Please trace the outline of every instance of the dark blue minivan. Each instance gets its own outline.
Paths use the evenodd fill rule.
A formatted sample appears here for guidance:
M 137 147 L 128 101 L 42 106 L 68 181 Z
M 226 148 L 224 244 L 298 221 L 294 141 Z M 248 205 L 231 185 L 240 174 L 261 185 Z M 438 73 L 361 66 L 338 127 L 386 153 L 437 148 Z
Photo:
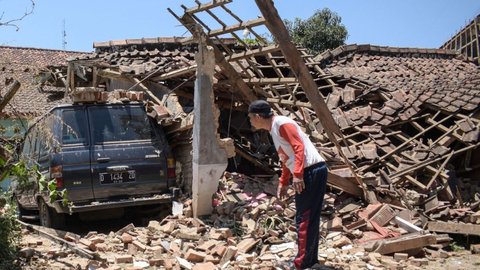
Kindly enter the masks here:
M 14 194 L 19 214 L 37 209 L 42 226 L 58 228 L 64 226 L 65 214 L 135 206 L 160 204 L 171 202 L 176 179 L 175 170 L 175 161 L 172 156 L 162 127 L 147 115 L 144 105 L 140 101 L 116 104 L 81 104 L 57 106 L 33 125 L 27 132 L 20 157 L 31 167 L 37 165 L 40 173 L 48 179 L 55 179 L 57 191 L 66 189 L 68 205 L 63 204 L 60 197 L 52 202 L 45 191 L 40 192 L 38 180 L 31 178 L 31 184 L 14 187 Z

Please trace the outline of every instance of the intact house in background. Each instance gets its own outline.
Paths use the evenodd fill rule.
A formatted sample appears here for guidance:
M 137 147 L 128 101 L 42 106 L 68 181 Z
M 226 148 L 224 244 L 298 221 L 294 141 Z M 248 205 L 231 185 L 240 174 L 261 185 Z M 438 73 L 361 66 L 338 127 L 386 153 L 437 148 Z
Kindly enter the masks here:
M 68 57 L 78 57 L 86 53 L 34 48 L 12 47 L 0 46 L 0 94 L 3 99 L 9 86 L 16 80 L 20 83 L 20 88 L 9 102 L 0 112 L 0 136 L 4 139 L 9 139 L 16 134 L 22 135 L 29 120 L 41 115 L 57 104 L 66 103 L 65 86 L 54 86 L 44 85 L 45 80 L 40 75 L 42 71 L 48 70 L 47 67 L 61 65 L 66 66 Z

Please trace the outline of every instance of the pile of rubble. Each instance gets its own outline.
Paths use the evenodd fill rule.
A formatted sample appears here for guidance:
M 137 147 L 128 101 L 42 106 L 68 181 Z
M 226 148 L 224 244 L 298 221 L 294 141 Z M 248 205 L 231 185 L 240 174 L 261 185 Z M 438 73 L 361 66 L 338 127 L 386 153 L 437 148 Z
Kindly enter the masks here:
M 135 227 L 132 223 L 117 231 L 106 234 L 91 232 L 82 237 L 76 234 L 38 228 L 43 235 L 64 246 L 52 246 L 48 241 L 40 240 L 25 229 L 24 247 L 21 252 L 26 268 L 39 269 L 60 269 L 67 268 L 90 269 L 283 269 L 296 253 L 294 220 L 295 210 L 293 197 L 283 202 L 275 198 L 277 179 L 264 176 L 249 177 L 244 175 L 226 173 L 221 182 L 217 196 L 214 200 L 214 214 L 201 219 L 192 217 L 191 199 L 173 204 L 173 214 L 160 221 L 151 220 L 147 227 Z M 429 264 L 430 259 L 441 260 L 450 257 L 451 253 L 446 251 L 450 243 L 450 237 L 446 234 L 436 234 L 419 227 L 422 217 L 415 215 L 413 211 L 384 203 L 366 206 L 348 195 L 331 193 L 326 194 L 322 219 L 322 240 L 319 249 L 319 258 L 322 263 L 337 269 L 411 269 Z M 448 214 L 461 220 L 467 218 L 479 224 L 480 210 L 471 215 L 466 209 L 451 209 Z M 472 245 L 472 253 L 480 253 L 480 245 Z M 478 231 L 480 225 L 469 224 Z M 33 224 L 26 228 L 37 228 Z

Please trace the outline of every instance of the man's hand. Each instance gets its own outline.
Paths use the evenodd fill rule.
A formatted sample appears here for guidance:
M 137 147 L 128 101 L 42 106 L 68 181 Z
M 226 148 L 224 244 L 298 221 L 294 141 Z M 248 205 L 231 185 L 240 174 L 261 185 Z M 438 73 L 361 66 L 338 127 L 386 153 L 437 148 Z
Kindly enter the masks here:
M 293 187 L 296 193 L 299 194 L 305 189 L 305 186 L 303 178 L 301 178 L 293 177 Z
M 283 200 L 287 198 L 288 197 L 287 194 L 288 187 L 287 185 L 283 185 L 280 183 L 279 182 L 277 189 L 277 198 L 280 198 L 278 199 Z

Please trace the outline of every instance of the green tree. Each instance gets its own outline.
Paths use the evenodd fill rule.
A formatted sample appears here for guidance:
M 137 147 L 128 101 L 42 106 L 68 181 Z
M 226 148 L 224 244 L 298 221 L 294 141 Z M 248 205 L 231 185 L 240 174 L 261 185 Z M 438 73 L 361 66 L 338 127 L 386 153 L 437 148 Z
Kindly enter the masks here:
M 310 18 L 303 20 L 297 17 L 293 22 L 285 19 L 285 24 L 293 41 L 298 45 L 307 48 L 310 52 L 315 54 L 320 53 L 328 49 L 332 49 L 344 44 L 348 34 L 346 27 L 341 22 L 341 17 L 336 13 L 327 8 L 321 10 L 317 10 Z

